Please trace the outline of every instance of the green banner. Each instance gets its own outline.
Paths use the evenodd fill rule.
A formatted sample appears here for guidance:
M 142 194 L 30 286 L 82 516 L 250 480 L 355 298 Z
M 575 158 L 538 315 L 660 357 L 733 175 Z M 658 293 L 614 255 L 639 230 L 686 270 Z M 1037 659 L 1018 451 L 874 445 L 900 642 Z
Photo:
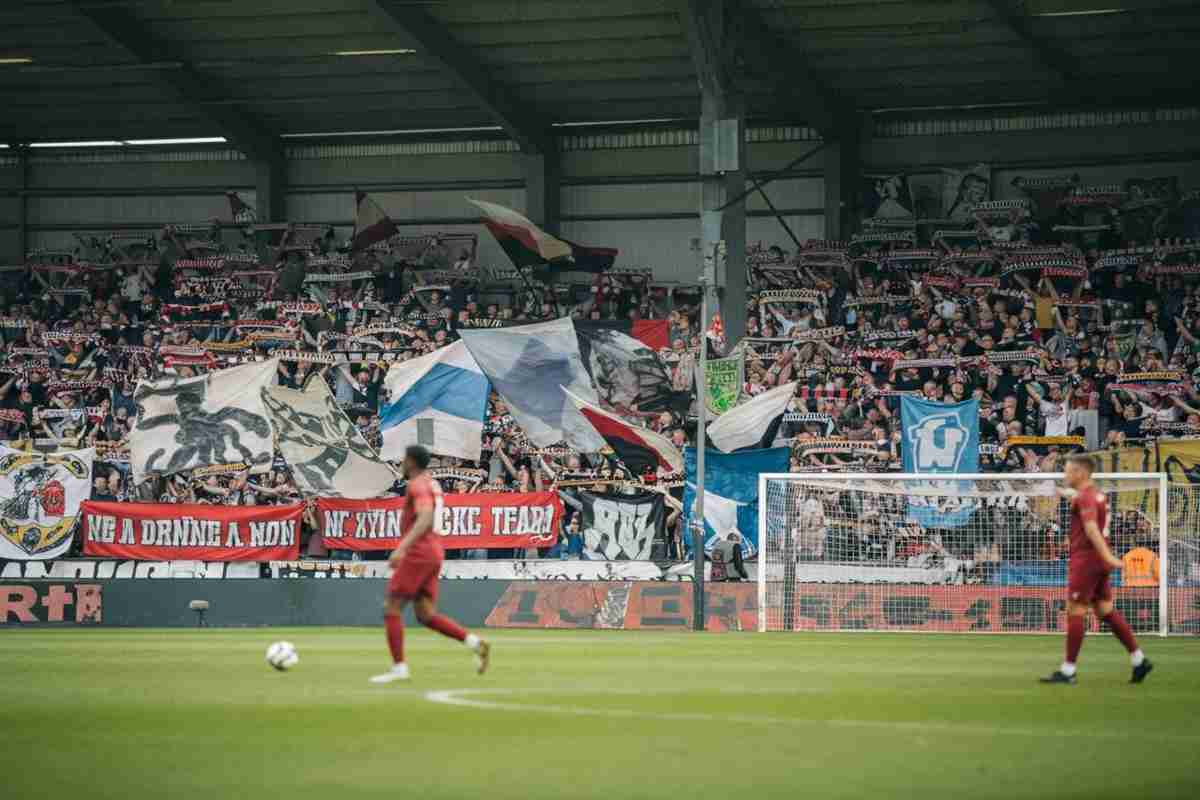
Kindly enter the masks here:
M 708 360 L 706 366 L 706 386 L 705 395 L 708 411 L 715 415 L 720 415 L 734 407 L 739 398 L 744 379 L 744 359 L 740 353 L 732 357 Z
M 1135 348 L 1136 344 L 1136 334 L 1132 332 L 1116 335 L 1113 337 L 1116 350 L 1120 359 L 1124 360 L 1128 358 Z

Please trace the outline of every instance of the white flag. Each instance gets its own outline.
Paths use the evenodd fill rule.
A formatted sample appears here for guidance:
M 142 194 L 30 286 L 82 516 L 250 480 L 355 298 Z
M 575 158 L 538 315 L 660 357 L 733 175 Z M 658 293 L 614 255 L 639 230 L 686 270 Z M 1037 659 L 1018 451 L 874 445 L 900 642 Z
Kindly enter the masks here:
M 390 466 L 381 460 L 357 428 L 337 405 L 324 380 L 313 376 L 303 391 L 273 385 L 263 390 L 263 399 L 276 431 L 279 450 L 290 469 L 298 487 L 304 494 L 355 499 L 375 498 L 389 490 L 397 477 Z
M 758 395 L 746 403 L 735 407 L 718 417 L 708 428 L 708 437 L 719 450 L 726 452 L 759 444 L 771 424 L 786 411 L 787 406 L 794 394 L 796 382 L 791 382 Z
M 138 384 L 134 397 L 139 406 L 139 416 L 130 436 L 131 465 L 136 483 L 149 473 L 170 474 L 206 466 L 245 463 L 255 473 L 268 472 L 274 459 L 273 429 L 261 397 L 261 390 L 274 382 L 278 361 L 270 360 L 241 365 L 192 378 L 174 378 Z

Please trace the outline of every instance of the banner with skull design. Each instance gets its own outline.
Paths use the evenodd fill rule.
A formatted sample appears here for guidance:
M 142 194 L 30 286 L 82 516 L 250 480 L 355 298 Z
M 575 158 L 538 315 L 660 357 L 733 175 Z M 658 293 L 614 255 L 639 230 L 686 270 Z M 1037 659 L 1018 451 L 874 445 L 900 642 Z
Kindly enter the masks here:
M 377 497 L 390 489 L 397 478 L 392 468 L 380 458 L 336 402 L 323 380 L 313 379 L 302 391 L 274 385 L 263 390 L 262 399 L 277 433 L 278 450 L 290 468 L 299 489 L 306 494 L 356 499 Z
M 81 502 L 90 498 L 92 468 L 95 451 L 90 449 L 49 454 L 22 451 L 0 446 L 0 559 L 21 560 L 40 560 L 60 558 L 69 549 Z
M 273 429 L 262 399 L 262 389 L 274 382 L 278 360 L 245 364 L 191 378 L 175 378 L 139 383 L 134 395 L 140 413 L 129 437 L 132 468 L 136 482 L 140 482 L 149 474 L 167 475 L 215 465 L 245 463 L 253 474 L 269 471 L 274 457 Z

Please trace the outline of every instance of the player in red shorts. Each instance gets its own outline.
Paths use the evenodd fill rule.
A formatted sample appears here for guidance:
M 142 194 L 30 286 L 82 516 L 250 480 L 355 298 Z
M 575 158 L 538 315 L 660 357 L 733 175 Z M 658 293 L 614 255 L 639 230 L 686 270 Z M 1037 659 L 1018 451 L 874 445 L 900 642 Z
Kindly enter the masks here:
M 464 643 L 477 656 L 477 670 L 481 675 L 489 665 L 490 645 L 435 609 L 439 575 L 443 559 L 443 551 L 437 528 L 443 503 L 441 487 L 426 472 L 430 459 L 430 453 L 421 446 L 409 446 L 406 451 L 404 464 L 407 486 L 402 519 L 406 528 L 398 545 L 389 558 L 393 571 L 389 582 L 384 615 L 388 644 L 393 661 L 392 670 L 369 679 L 373 683 L 381 684 L 408 679 L 410 675 L 403 653 L 403 612 L 408 603 L 412 602 L 416 620 L 432 629 Z
M 1109 575 L 1112 570 L 1121 568 L 1122 562 L 1113 555 L 1107 544 L 1109 513 L 1107 497 L 1091 482 L 1093 463 L 1088 456 L 1069 457 L 1065 470 L 1066 487 L 1059 490 L 1059 494 L 1070 501 L 1070 552 L 1068 574 L 1068 585 L 1066 658 L 1059 670 L 1040 680 L 1044 683 L 1076 684 L 1076 662 L 1084 638 L 1087 611 L 1092 607 L 1098 618 L 1106 623 L 1130 654 L 1132 667 L 1131 683 L 1141 683 L 1154 667 L 1144 655 L 1123 615 L 1114 609 Z

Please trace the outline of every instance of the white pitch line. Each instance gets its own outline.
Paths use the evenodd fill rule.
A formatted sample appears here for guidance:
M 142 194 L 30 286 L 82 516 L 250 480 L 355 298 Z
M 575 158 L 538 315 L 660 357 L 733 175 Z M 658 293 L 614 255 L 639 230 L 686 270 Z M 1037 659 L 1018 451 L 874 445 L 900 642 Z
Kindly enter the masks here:
M 494 695 L 508 696 L 544 693 L 551 690 L 531 687 L 522 689 L 501 689 L 471 688 L 427 691 L 423 697 L 432 703 L 487 710 L 526 712 L 627 719 L 641 719 L 680 722 L 715 722 L 773 726 L 818 727 L 896 731 L 1047 738 L 1082 737 L 1098 739 L 1127 740 L 1131 738 L 1146 738 L 1175 743 L 1200 741 L 1200 735 L 1177 734 L 1165 735 L 1148 732 L 1110 732 L 1102 731 L 993 726 L 942 722 L 916 722 L 846 719 L 809 719 L 755 715 L 696 712 L 664 712 L 633 709 L 616 709 L 550 704 L 530 704 L 479 699 L 479 696 Z M 695 690 L 635 690 L 587 689 L 574 687 L 565 691 L 587 695 L 642 696 L 691 693 Z M 830 694 L 828 689 L 762 690 L 743 690 L 730 687 L 713 693 L 745 695 Z

